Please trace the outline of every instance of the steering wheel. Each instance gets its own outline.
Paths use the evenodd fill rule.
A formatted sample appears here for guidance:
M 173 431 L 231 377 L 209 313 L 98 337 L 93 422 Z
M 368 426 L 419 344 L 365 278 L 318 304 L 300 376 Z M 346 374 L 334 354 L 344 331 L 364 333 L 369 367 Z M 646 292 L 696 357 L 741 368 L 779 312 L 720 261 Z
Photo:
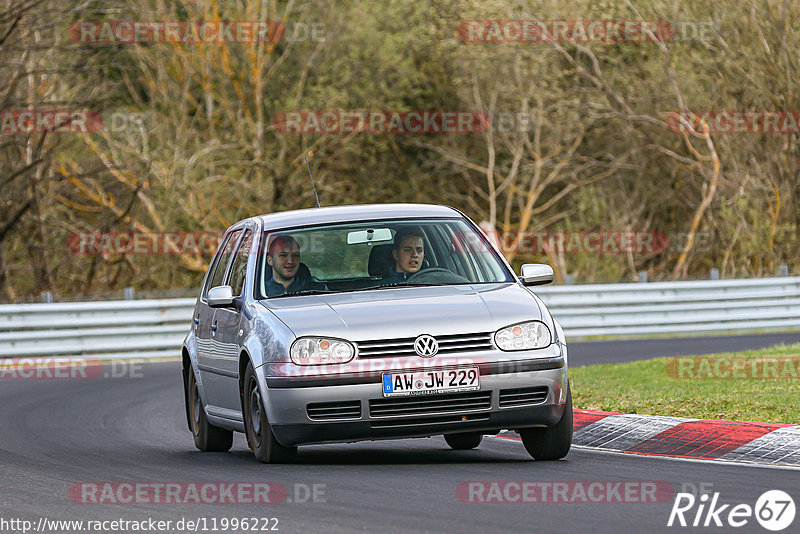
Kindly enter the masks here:
M 406 282 L 429 283 L 441 283 L 445 284 L 452 283 L 469 283 L 468 279 L 455 273 L 448 269 L 438 267 L 434 267 L 419 271 L 408 277 Z

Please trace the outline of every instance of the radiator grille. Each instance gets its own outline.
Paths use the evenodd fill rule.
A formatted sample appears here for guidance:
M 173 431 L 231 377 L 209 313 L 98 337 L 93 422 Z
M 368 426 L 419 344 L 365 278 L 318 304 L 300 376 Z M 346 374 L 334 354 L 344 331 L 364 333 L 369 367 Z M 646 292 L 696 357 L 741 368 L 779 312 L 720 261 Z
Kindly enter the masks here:
M 414 347 L 415 338 L 406 338 L 362 341 L 357 343 L 359 358 L 375 358 L 417 356 Z M 475 334 L 463 334 L 434 336 L 438 343 L 439 347 L 437 355 L 490 350 L 493 349 L 491 333 L 477 333 Z

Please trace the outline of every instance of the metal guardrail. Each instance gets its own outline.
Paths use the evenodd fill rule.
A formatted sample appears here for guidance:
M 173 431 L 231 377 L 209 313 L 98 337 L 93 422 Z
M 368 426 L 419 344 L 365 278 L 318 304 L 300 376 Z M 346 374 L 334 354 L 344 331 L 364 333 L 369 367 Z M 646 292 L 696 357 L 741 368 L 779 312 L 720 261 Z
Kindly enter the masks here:
M 660 334 L 800 329 L 800 276 L 763 279 L 558 286 L 545 286 L 534 288 L 562 325 L 568 338 L 599 336 L 638 336 Z M 33 357 L 83 355 L 90 358 L 178 357 L 181 341 L 188 331 L 195 298 L 111 301 L 73 303 L 0 305 L 0 357 Z
M 179 357 L 181 342 L 189 330 L 195 298 L 155 300 L 134 300 L 68 303 L 0 305 L 0 357 L 35 357 L 83 355 L 90 359 L 135 358 Z
M 543 287 L 534 289 L 561 324 L 568 338 L 596 336 L 638 336 L 663 334 L 800 329 L 800 277 L 781 277 L 779 278 L 593 285 Z

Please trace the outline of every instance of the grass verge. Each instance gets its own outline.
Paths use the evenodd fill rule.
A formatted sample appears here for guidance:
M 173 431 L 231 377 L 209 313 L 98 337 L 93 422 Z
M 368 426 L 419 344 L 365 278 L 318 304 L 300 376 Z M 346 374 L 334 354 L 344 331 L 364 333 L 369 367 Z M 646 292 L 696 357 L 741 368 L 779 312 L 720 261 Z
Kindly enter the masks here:
M 648 360 L 622 364 L 605 364 L 569 369 L 575 408 L 696 418 L 800 424 L 800 344 L 777 346 L 759 350 L 700 356 L 686 356 Z

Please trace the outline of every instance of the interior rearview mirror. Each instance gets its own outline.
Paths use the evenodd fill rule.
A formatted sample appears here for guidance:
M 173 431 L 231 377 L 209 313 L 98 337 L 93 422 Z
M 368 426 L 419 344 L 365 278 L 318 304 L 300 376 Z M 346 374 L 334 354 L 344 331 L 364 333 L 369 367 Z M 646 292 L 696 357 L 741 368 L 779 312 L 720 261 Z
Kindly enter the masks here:
M 347 240 L 348 245 L 364 243 L 368 242 L 372 243 L 379 242 L 392 241 L 392 236 L 391 231 L 387 228 L 380 228 L 378 229 L 369 229 L 361 231 L 353 231 L 348 233 Z

